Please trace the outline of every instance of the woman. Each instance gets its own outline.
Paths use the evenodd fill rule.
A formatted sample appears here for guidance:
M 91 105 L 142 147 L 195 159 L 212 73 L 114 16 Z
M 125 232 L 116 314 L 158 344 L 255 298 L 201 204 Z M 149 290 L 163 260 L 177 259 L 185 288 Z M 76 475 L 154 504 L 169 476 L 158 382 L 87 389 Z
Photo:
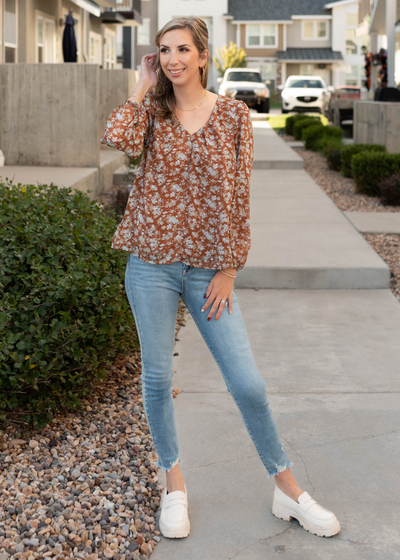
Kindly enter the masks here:
M 276 481 L 272 511 L 278 517 L 289 521 L 294 516 L 302 526 L 316 535 L 332 536 L 341 529 L 334 514 L 319 505 L 308 493 L 301 490 L 290 470 L 291 464 L 282 446 L 266 395 L 266 384 L 256 367 L 234 287 L 235 272 L 244 267 L 250 247 L 250 184 L 253 156 L 253 131 L 249 109 L 243 101 L 214 94 L 206 90 L 209 58 L 207 25 L 197 16 L 171 19 L 156 35 L 157 53 L 143 56 L 140 79 L 130 97 L 112 112 L 100 142 L 123 151 L 133 158 L 143 155 L 123 218 L 113 237 L 112 248 L 129 251 L 125 281 L 126 289 L 138 332 L 142 356 L 142 385 L 144 409 L 158 458 L 156 466 L 165 471 L 167 484 L 161 499 L 160 530 L 165 537 L 186 537 L 190 531 L 186 486 L 182 474 L 171 389 L 176 316 L 180 296 L 184 302 L 215 359 L 267 472 Z

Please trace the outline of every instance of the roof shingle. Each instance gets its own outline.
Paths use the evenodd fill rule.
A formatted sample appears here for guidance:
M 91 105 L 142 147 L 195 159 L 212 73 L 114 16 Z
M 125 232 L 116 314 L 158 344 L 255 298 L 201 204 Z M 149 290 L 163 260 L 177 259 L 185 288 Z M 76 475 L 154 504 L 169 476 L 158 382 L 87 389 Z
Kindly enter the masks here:
M 235 20 L 290 20 L 292 15 L 330 15 L 331 11 L 324 8 L 328 0 L 245 0 L 228 0 L 228 14 L 233 16 Z
M 277 56 L 278 60 L 285 61 L 291 60 L 302 61 L 327 61 L 343 60 L 342 53 L 338 51 L 334 51 L 330 48 L 289 48 L 285 51 L 278 51 Z

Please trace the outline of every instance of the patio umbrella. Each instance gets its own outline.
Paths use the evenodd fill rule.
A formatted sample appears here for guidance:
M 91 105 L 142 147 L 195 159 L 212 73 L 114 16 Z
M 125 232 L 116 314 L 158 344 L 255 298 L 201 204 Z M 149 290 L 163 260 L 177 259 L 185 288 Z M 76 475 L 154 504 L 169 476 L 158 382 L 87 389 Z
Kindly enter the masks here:
M 64 62 L 77 62 L 77 51 L 75 34 L 74 29 L 74 22 L 72 14 L 72 10 L 70 9 L 66 19 L 63 35 L 62 45 Z

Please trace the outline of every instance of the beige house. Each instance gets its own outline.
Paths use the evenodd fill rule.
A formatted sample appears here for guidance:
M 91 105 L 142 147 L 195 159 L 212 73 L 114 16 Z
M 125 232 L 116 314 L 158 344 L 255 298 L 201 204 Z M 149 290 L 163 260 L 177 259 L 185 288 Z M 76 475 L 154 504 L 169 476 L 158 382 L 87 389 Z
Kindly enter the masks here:
M 141 0 L 92 0 L 0 0 L 0 63 L 63 63 L 62 41 L 66 17 L 71 9 L 75 24 L 74 28 L 77 45 L 77 63 L 96 63 L 105 68 L 125 67 L 122 56 L 117 62 L 117 28 L 127 28 L 129 32 L 125 36 L 125 46 L 128 46 L 128 55 L 131 55 L 128 39 L 134 27 L 143 24 L 140 12 Z

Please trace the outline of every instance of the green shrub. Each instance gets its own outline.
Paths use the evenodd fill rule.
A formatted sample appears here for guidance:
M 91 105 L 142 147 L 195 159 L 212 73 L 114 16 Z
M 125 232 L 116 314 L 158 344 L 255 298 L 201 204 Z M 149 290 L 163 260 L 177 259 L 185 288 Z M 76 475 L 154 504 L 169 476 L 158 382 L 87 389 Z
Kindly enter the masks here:
M 378 185 L 380 190 L 381 198 L 380 197 L 381 203 L 385 205 L 400 206 L 400 171 L 388 177 L 378 180 Z
M 375 144 L 352 144 L 344 147 L 342 151 L 342 163 L 340 171 L 346 177 L 352 177 L 351 159 L 353 155 L 366 151 L 386 152 L 386 147 L 381 145 Z
M 319 139 L 323 136 L 325 127 L 322 123 L 318 123 L 303 129 L 302 132 L 302 139 L 304 142 L 305 148 L 309 150 L 315 150 Z
M 307 127 L 315 125 L 317 120 L 320 121 L 319 117 L 313 118 L 315 117 L 309 117 L 306 119 L 302 119 L 296 122 L 295 123 L 293 127 L 293 134 L 296 140 L 301 140 L 302 136 L 303 129 L 307 128 Z
M 298 114 L 287 117 L 285 124 L 285 133 L 288 135 L 293 135 L 293 128 L 294 124 L 300 120 L 307 118 L 309 118 L 309 116 L 304 114 Z
M 110 366 L 118 355 L 125 355 L 129 347 L 138 345 L 133 317 L 124 290 L 124 276 L 127 258 L 126 253 L 111 249 L 111 240 L 117 224 L 116 220 L 105 213 L 99 203 L 90 200 L 87 194 L 53 185 L 16 185 L 0 183 L 0 421 L 15 413 L 27 424 L 36 428 L 46 425 L 62 409 L 79 408 L 83 405 L 78 397 L 88 395 L 94 378 L 106 378 L 106 366 Z
M 326 157 L 328 164 L 329 168 L 336 171 L 340 171 L 341 161 L 341 145 L 333 143 L 328 143 L 326 147 Z
M 378 184 L 380 180 L 396 173 L 400 170 L 400 154 L 391 154 L 373 151 L 365 151 L 352 156 L 351 162 L 352 166 L 352 172 L 356 185 L 356 192 L 364 193 L 370 196 L 379 196 L 380 192 Z
M 324 127 L 324 135 L 335 138 L 342 138 L 343 136 L 343 130 L 341 127 L 330 125 Z

